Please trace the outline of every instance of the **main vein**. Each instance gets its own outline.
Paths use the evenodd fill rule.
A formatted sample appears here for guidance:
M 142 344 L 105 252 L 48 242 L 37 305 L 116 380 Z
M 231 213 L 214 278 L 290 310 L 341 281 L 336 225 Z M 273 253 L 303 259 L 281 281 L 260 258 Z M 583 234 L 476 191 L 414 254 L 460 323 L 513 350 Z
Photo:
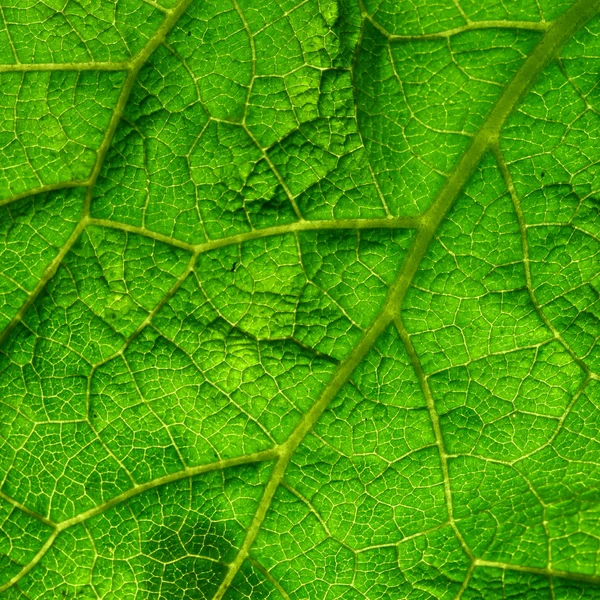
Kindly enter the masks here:
M 279 457 L 238 554 L 231 565 L 212 600 L 222 600 L 251 548 L 295 450 L 314 426 L 322 414 L 382 333 L 400 313 L 401 304 L 419 266 L 441 223 L 486 152 L 499 138 L 500 131 L 509 116 L 540 73 L 572 35 L 600 11 L 600 0 L 578 0 L 549 28 L 539 43 L 523 64 L 491 110 L 483 125 L 458 163 L 419 224 L 418 232 L 397 279 L 390 288 L 381 311 L 352 352 L 338 367 L 321 395 L 301 420 L 286 442 L 279 447 Z M 438 443 L 441 458 L 445 453 L 443 447 Z M 449 490 L 451 482 L 445 481 L 445 487 Z

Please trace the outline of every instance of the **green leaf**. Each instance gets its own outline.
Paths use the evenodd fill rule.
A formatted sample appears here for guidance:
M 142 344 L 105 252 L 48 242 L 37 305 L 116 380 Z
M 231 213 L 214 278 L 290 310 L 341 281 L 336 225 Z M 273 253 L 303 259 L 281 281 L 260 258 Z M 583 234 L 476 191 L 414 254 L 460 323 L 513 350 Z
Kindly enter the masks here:
M 66 0 L 5 0 L 0 8 L 0 594 L 2 600 L 278 599 L 590 600 L 600 595 L 600 20 L 600 0 Z

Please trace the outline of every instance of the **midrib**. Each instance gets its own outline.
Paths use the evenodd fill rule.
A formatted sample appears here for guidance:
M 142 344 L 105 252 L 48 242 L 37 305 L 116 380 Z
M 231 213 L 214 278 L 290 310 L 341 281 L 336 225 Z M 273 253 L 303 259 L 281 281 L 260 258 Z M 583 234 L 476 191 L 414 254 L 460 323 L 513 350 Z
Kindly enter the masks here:
M 280 448 L 279 457 L 241 548 L 212 600 L 222 599 L 250 550 L 294 452 L 316 423 L 327 407 L 377 340 L 379 336 L 400 314 L 400 308 L 405 295 L 424 256 L 441 223 L 486 152 L 493 144 L 498 142 L 500 132 L 508 118 L 540 73 L 556 55 L 561 48 L 580 28 L 600 11 L 600 0 L 578 0 L 551 26 L 518 71 L 494 105 L 484 123 L 451 173 L 431 206 L 420 221 L 417 236 L 411 247 L 398 277 L 390 288 L 381 311 L 352 352 L 338 367 L 319 398 L 304 416 L 284 444 Z
M 389 291 L 382 309 L 357 346 L 339 366 L 321 397 L 306 414 L 285 444 L 295 449 L 326 407 L 325 397 L 331 400 L 349 378 L 355 367 L 375 343 L 378 337 L 400 312 L 400 306 L 424 255 L 441 223 L 486 152 L 498 139 L 500 131 L 507 119 L 540 73 L 575 32 L 600 11 L 600 0 L 579 0 L 555 22 L 521 67 L 491 110 L 486 120 L 440 191 L 436 199 L 420 221 L 417 236 L 410 249 L 401 271 Z M 336 388 L 332 395 L 332 387 Z

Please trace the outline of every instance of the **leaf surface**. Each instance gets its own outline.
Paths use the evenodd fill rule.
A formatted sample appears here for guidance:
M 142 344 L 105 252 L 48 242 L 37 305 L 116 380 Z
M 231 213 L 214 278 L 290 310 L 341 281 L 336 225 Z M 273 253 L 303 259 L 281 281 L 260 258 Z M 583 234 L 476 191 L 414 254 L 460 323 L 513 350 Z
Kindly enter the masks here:
M 185 599 L 506 599 L 588 600 L 599 595 L 600 376 L 600 100 L 597 74 L 600 58 L 600 0 L 553 1 L 425 0 L 122 0 L 75 2 L 6 0 L 0 10 L 0 599 Z

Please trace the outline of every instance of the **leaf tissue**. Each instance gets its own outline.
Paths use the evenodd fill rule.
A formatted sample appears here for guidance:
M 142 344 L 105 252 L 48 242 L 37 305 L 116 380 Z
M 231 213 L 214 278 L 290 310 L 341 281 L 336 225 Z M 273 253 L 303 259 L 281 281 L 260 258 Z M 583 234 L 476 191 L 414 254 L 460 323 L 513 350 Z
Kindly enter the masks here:
M 600 0 L 1 0 L 0 13 L 0 600 L 234 600 L 595 600 L 600 590 Z

